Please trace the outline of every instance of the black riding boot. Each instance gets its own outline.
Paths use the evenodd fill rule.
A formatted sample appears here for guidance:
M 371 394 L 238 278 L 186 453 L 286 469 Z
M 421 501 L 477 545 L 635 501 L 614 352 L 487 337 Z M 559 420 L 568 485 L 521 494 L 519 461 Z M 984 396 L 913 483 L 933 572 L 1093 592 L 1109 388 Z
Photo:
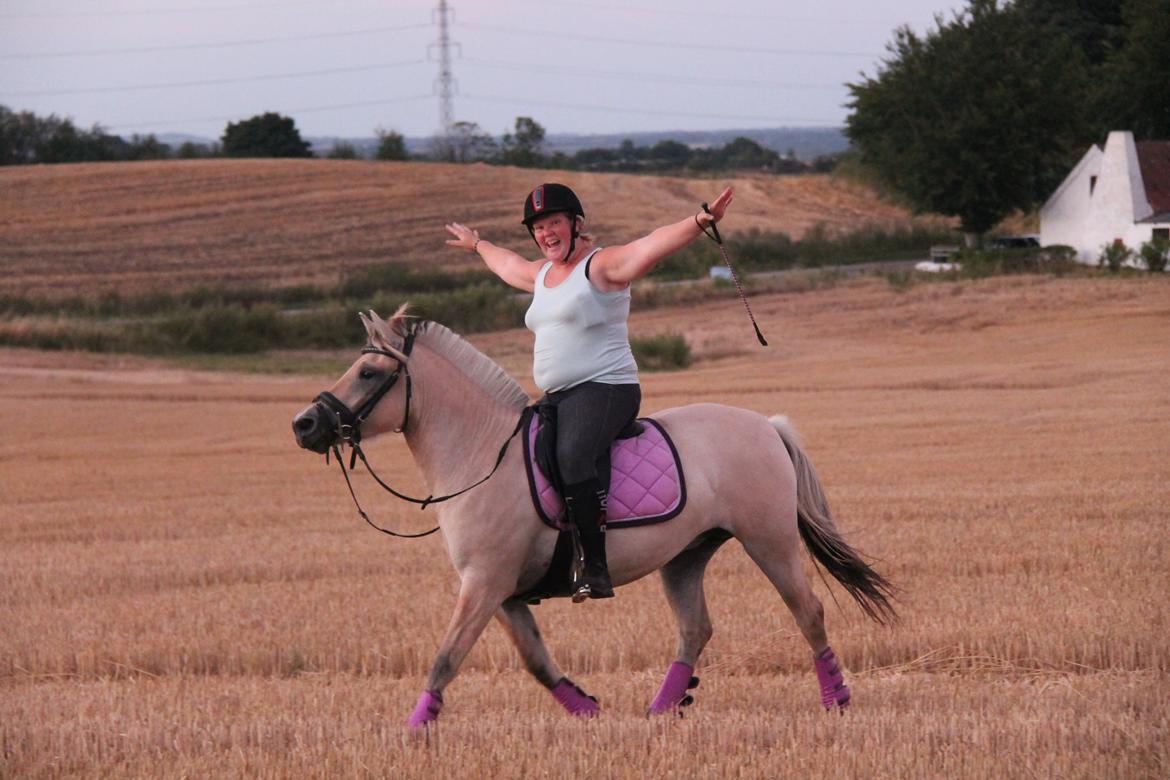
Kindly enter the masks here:
M 604 525 L 604 507 L 605 493 L 597 479 L 565 486 L 565 502 L 568 516 L 576 528 L 584 560 L 574 584 L 573 603 L 579 603 L 588 598 L 610 598 L 614 596 L 613 586 L 607 569 Z

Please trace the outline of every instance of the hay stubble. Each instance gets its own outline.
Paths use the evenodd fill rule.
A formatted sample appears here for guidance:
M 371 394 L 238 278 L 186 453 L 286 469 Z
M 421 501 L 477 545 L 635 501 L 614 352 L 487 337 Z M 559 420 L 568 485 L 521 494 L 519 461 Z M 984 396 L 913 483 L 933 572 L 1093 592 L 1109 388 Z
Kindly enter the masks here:
M 646 411 L 696 400 L 717 400 L 793 417 L 824 480 L 842 526 L 902 589 L 902 624 L 882 629 L 824 592 L 832 641 L 849 671 L 856 705 L 844 719 L 821 713 L 807 650 L 777 595 L 734 542 L 713 560 L 707 588 L 717 632 L 698 671 L 703 680 L 687 718 L 647 721 L 642 714 L 674 649 L 673 627 L 656 581 L 648 578 L 606 604 L 543 604 L 536 613 L 558 662 L 603 702 L 603 716 L 594 723 L 573 723 L 528 676 L 497 627 L 490 627 L 449 691 L 436 741 L 414 745 L 401 732 L 448 616 L 456 583 L 440 541 L 389 542 L 356 519 L 336 475 L 292 444 L 288 420 L 327 380 L 187 374 L 140 361 L 121 367 L 93 357 L 6 352 L 1 362 L 0 543 L 0 775 L 9 776 L 640 776 L 1137 777 L 1165 775 L 1167 758 L 1170 607 L 1166 604 L 1169 398 L 1165 392 L 1167 289 L 1161 281 L 1014 279 L 891 290 L 876 281 L 752 302 L 775 347 L 703 360 L 752 335 L 733 302 L 634 315 L 635 332 L 685 331 L 702 358 L 691 371 L 644 376 Z M 372 445 L 372 456 L 397 483 L 420 487 L 404 446 L 392 440 Z M 359 485 L 383 523 L 418 531 L 432 518 L 375 496 Z M 515 332 L 476 337 L 477 343 L 519 371 L 526 335 Z

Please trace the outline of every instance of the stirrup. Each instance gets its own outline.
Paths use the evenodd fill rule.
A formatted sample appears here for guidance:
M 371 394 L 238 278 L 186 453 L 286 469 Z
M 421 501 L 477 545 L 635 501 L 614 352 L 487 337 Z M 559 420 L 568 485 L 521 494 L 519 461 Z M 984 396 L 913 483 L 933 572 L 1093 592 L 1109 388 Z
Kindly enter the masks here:
M 582 582 L 574 586 L 576 587 L 571 597 L 572 603 L 581 603 L 589 599 L 599 599 L 612 598 L 615 596 L 612 586 L 607 589 L 600 589 L 588 582 Z

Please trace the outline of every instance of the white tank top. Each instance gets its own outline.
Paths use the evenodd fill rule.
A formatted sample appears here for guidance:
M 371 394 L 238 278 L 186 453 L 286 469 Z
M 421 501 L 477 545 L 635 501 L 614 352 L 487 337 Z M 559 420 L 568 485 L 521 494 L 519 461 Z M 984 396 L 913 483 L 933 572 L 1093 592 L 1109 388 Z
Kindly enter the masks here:
M 536 277 L 533 300 L 525 315 L 525 324 L 535 335 L 533 378 L 538 387 L 545 392 L 559 391 L 590 381 L 612 384 L 637 384 L 637 366 L 630 347 L 627 323 L 630 307 L 630 288 L 608 293 L 599 291 L 586 276 L 586 269 L 596 249 L 573 269 L 568 278 L 554 288 L 546 288 L 544 282 L 552 262 L 545 263 Z

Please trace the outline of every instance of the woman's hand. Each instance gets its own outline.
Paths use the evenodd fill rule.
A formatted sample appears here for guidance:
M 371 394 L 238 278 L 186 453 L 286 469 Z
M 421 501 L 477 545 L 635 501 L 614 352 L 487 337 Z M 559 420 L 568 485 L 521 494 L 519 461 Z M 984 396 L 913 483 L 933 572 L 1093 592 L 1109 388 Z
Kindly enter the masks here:
M 704 228 L 722 219 L 733 198 L 733 193 L 732 188 L 728 187 L 709 205 L 710 214 L 704 211 L 699 213 L 696 217 L 696 221 Z
M 449 223 L 445 227 L 448 232 L 456 238 L 450 239 L 445 242 L 448 246 L 464 249 L 468 251 L 476 251 L 476 245 L 480 238 L 477 231 L 459 223 Z

